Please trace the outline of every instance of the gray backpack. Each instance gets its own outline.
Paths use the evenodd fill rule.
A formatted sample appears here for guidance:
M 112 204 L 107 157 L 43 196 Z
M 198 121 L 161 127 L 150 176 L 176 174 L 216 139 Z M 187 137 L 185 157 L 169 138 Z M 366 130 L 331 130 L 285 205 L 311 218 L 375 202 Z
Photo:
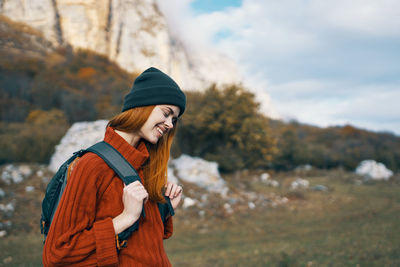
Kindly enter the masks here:
M 42 202 L 42 210 L 40 226 L 41 226 L 41 232 L 44 236 L 45 240 L 55 213 L 67 183 L 68 167 L 77 157 L 82 157 L 86 152 L 91 152 L 96 154 L 104 160 L 115 172 L 123 181 L 127 185 L 135 181 L 140 181 L 138 174 L 134 167 L 112 146 L 104 141 L 97 143 L 86 149 L 77 151 L 60 167 L 47 186 L 45 196 Z M 174 211 L 169 198 L 165 196 L 166 203 L 158 203 L 158 207 L 162 221 L 165 222 L 168 215 L 174 216 Z M 127 240 L 132 233 L 138 229 L 139 225 L 139 219 L 134 224 L 118 235 L 119 241 Z M 145 217 L 145 212 L 143 207 L 141 216 Z

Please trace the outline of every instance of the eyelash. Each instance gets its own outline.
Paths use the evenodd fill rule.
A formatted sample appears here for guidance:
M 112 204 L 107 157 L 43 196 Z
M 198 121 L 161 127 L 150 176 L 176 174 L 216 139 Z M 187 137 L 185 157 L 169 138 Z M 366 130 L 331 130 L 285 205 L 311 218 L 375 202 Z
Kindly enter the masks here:
M 170 114 L 170 113 L 163 112 L 163 113 L 166 119 Z M 176 124 L 177 120 L 177 118 L 173 118 L 172 121 L 173 124 Z

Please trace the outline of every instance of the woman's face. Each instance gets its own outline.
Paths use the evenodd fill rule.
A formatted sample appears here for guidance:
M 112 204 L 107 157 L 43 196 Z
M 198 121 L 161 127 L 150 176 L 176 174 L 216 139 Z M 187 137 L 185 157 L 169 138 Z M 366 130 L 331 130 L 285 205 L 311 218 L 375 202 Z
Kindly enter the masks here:
M 153 110 L 147 120 L 141 128 L 138 133 L 140 137 L 144 139 L 153 144 L 156 144 L 161 137 L 174 127 L 180 111 L 180 108 L 174 105 L 157 105 Z

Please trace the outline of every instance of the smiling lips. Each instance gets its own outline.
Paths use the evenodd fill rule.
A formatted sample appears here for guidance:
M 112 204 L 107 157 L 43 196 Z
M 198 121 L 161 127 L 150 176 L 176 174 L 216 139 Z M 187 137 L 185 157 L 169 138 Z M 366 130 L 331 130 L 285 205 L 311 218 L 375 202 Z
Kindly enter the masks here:
M 156 128 L 159 133 L 160 133 L 160 138 L 166 131 L 165 127 L 164 130 L 159 126 L 156 127 Z

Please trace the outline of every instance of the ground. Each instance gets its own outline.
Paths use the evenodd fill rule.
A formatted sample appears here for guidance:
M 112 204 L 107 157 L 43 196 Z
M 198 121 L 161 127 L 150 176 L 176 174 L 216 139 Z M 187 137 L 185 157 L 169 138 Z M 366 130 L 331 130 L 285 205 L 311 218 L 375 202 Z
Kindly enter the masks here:
M 173 266 L 373 266 L 400 266 L 400 180 L 397 176 L 386 182 L 364 182 L 355 174 L 341 170 L 312 170 L 305 172 L 270 173 L 271 177 L 281 184 L 277 187 L 271 187 L 260 179 L 261 171 L 244 171 L 229 175 L 223 175 L 230 189 L 229 198 L 222 198 L 217 195 L 209 195 L 204 203 L 184 209 L 178 208 L 174 219 L 174 235 L 164 243 Z M 0 184 L 7 194 L 0 201 L 5 205 L 14 199 L 15 207 L 13 214 L 1 214 L 2 223 L 12 221 L 11 226 L 6 226 L 7 235 L 0 238 L 0 266 L 41 266 L 42 237 L 39 230 L 40 204 L 45 186 L 46 178 L 35 175 L 18 184 Z M 289 185 L 297 176 L 306 179 L 311 183 L 309 189 L 290 190 Z M 189 184 L 184 184 L 186 195 L 196 199 L 205 192 Z M 316 185 L 325 185 L 328 191 L 315 191 L 310 188 Z M 25 192 L 27 184 L 35 187 L 34 192 Z M 227 212 L 224 203 L 230 203 L 233 212 Z M 286 198 L 289 200 L 275 205 L 273 201 Z M 250 210 L 248 202 L 255 202 L 255 207 Z

